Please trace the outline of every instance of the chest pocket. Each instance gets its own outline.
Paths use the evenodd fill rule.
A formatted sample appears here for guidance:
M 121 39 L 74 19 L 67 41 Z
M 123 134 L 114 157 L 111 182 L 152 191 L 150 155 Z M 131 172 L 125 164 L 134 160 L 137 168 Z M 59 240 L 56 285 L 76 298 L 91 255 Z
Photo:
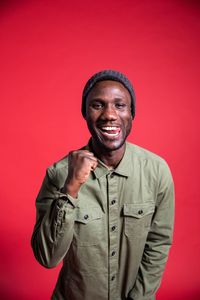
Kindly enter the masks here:
M 135 204 L 124 204 L 123 212 L 124 220 L 124 231 L 127 236 L 131 238 L 138 238 L 146 236 L 150 228 L 152 218 L 155 210 L 155 206 L 154 203 L 150 202 L 151 203 Z
M 78 207 L 77 206 L 75 215 L 74 232 L 74 238 L 73 242 L 79 246 L 87 246 L 96 245 L 101 241 L 102 233 L 102 216 L 103 214 L 99 207 L 82 208 Z

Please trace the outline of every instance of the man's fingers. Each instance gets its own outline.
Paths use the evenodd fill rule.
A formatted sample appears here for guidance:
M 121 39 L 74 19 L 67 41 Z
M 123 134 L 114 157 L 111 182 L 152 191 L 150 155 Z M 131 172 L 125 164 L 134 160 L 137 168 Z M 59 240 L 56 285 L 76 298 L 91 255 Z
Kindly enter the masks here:
M 76 151 L 71 151 L 70 154 L 72 156 L 86 157 L 86 158 L 95 160 L 96 162 L 97 160 L 97 159 L 92 152 L 90 152 L 87 150 L 78 150 Z
M 97 162 L 97 158 L 95 157 L 89 157 L 85 156 L 86 158 L 93 162 Z
M 80 157 L 89 159 L 93 161 L 96 161 L 97 163 L 97 158 L 95 157 L 93 153 L 86 150 L 83 150 L 77 154 L 80 156 Z
M 98 164 L 98 162 L 96 161 L 94 162 L 92 162 L 91 165 L 91 169 L 93 172 L 96 168 Z
M 69 153 L 70 159 L 72 166 L 78 166 L 78 168 L 81 168 L 81 165 L 83 168 L 87 168 L 88 165 L 89 169 L 94 171 L 96 168 L 98 164 L 98 160 L 97 159 L 92 152 L 90 152 L 87 150 L 74 150 L 76 151 L 72 151 Z

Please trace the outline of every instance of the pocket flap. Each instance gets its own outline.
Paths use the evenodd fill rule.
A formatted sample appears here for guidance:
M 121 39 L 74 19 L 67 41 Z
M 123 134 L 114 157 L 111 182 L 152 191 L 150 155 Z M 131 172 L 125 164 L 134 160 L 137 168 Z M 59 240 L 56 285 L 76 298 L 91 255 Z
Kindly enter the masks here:
M 76 208 L 75 221 L 78 222 L 86 224 L 94 220 L 101 219 L 102 217 L 102 211 L 98 208 L 97 207 L 91 208 L 80 208 L 78 207 Z
M 123 210 L 124 216 L 128 216 L 137 218 L 139 219 L 145 216 L 154 212 L 155 208 L 155 207 L 154 203 L 150 203 L 134 204 L 130 203 L 132 204 L 127 203 L 129 204 L 124 204 L 124 208 Z

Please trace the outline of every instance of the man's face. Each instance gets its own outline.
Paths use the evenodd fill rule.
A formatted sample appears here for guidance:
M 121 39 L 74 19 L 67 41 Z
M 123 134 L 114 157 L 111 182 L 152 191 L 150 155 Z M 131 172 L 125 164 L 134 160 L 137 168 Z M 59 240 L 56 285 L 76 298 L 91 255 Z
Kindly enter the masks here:
M 131 102 L 131 97 L 128 91 L 121 83 L 114 81 L 107 80 L 105 81 L 101 81 L 96 84 L 89 93 L 86 100 L 86 120 L 88 128 L 92 136 L 93 145 L 105 151 L 111 151 L 119 149 L 124 143 L 131 130 L 132 125 Z

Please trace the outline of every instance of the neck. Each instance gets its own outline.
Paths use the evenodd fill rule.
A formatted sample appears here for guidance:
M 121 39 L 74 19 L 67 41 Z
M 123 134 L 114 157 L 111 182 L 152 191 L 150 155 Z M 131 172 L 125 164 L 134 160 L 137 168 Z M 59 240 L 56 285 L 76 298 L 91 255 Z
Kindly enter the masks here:
M 118 149 L 114 150 L 110 150 L 110 151 L 106 149 L 99 147 L 97 146 L 99 145 L 94 144 L 93 141 L 91 143 L 93 151 L 94 151 L 95 156 L 101 160 L 108 168 L 112 168 L 114 169 L 118 165 L 122 158 L 124 154 L 125 150 L 125 143 Z

